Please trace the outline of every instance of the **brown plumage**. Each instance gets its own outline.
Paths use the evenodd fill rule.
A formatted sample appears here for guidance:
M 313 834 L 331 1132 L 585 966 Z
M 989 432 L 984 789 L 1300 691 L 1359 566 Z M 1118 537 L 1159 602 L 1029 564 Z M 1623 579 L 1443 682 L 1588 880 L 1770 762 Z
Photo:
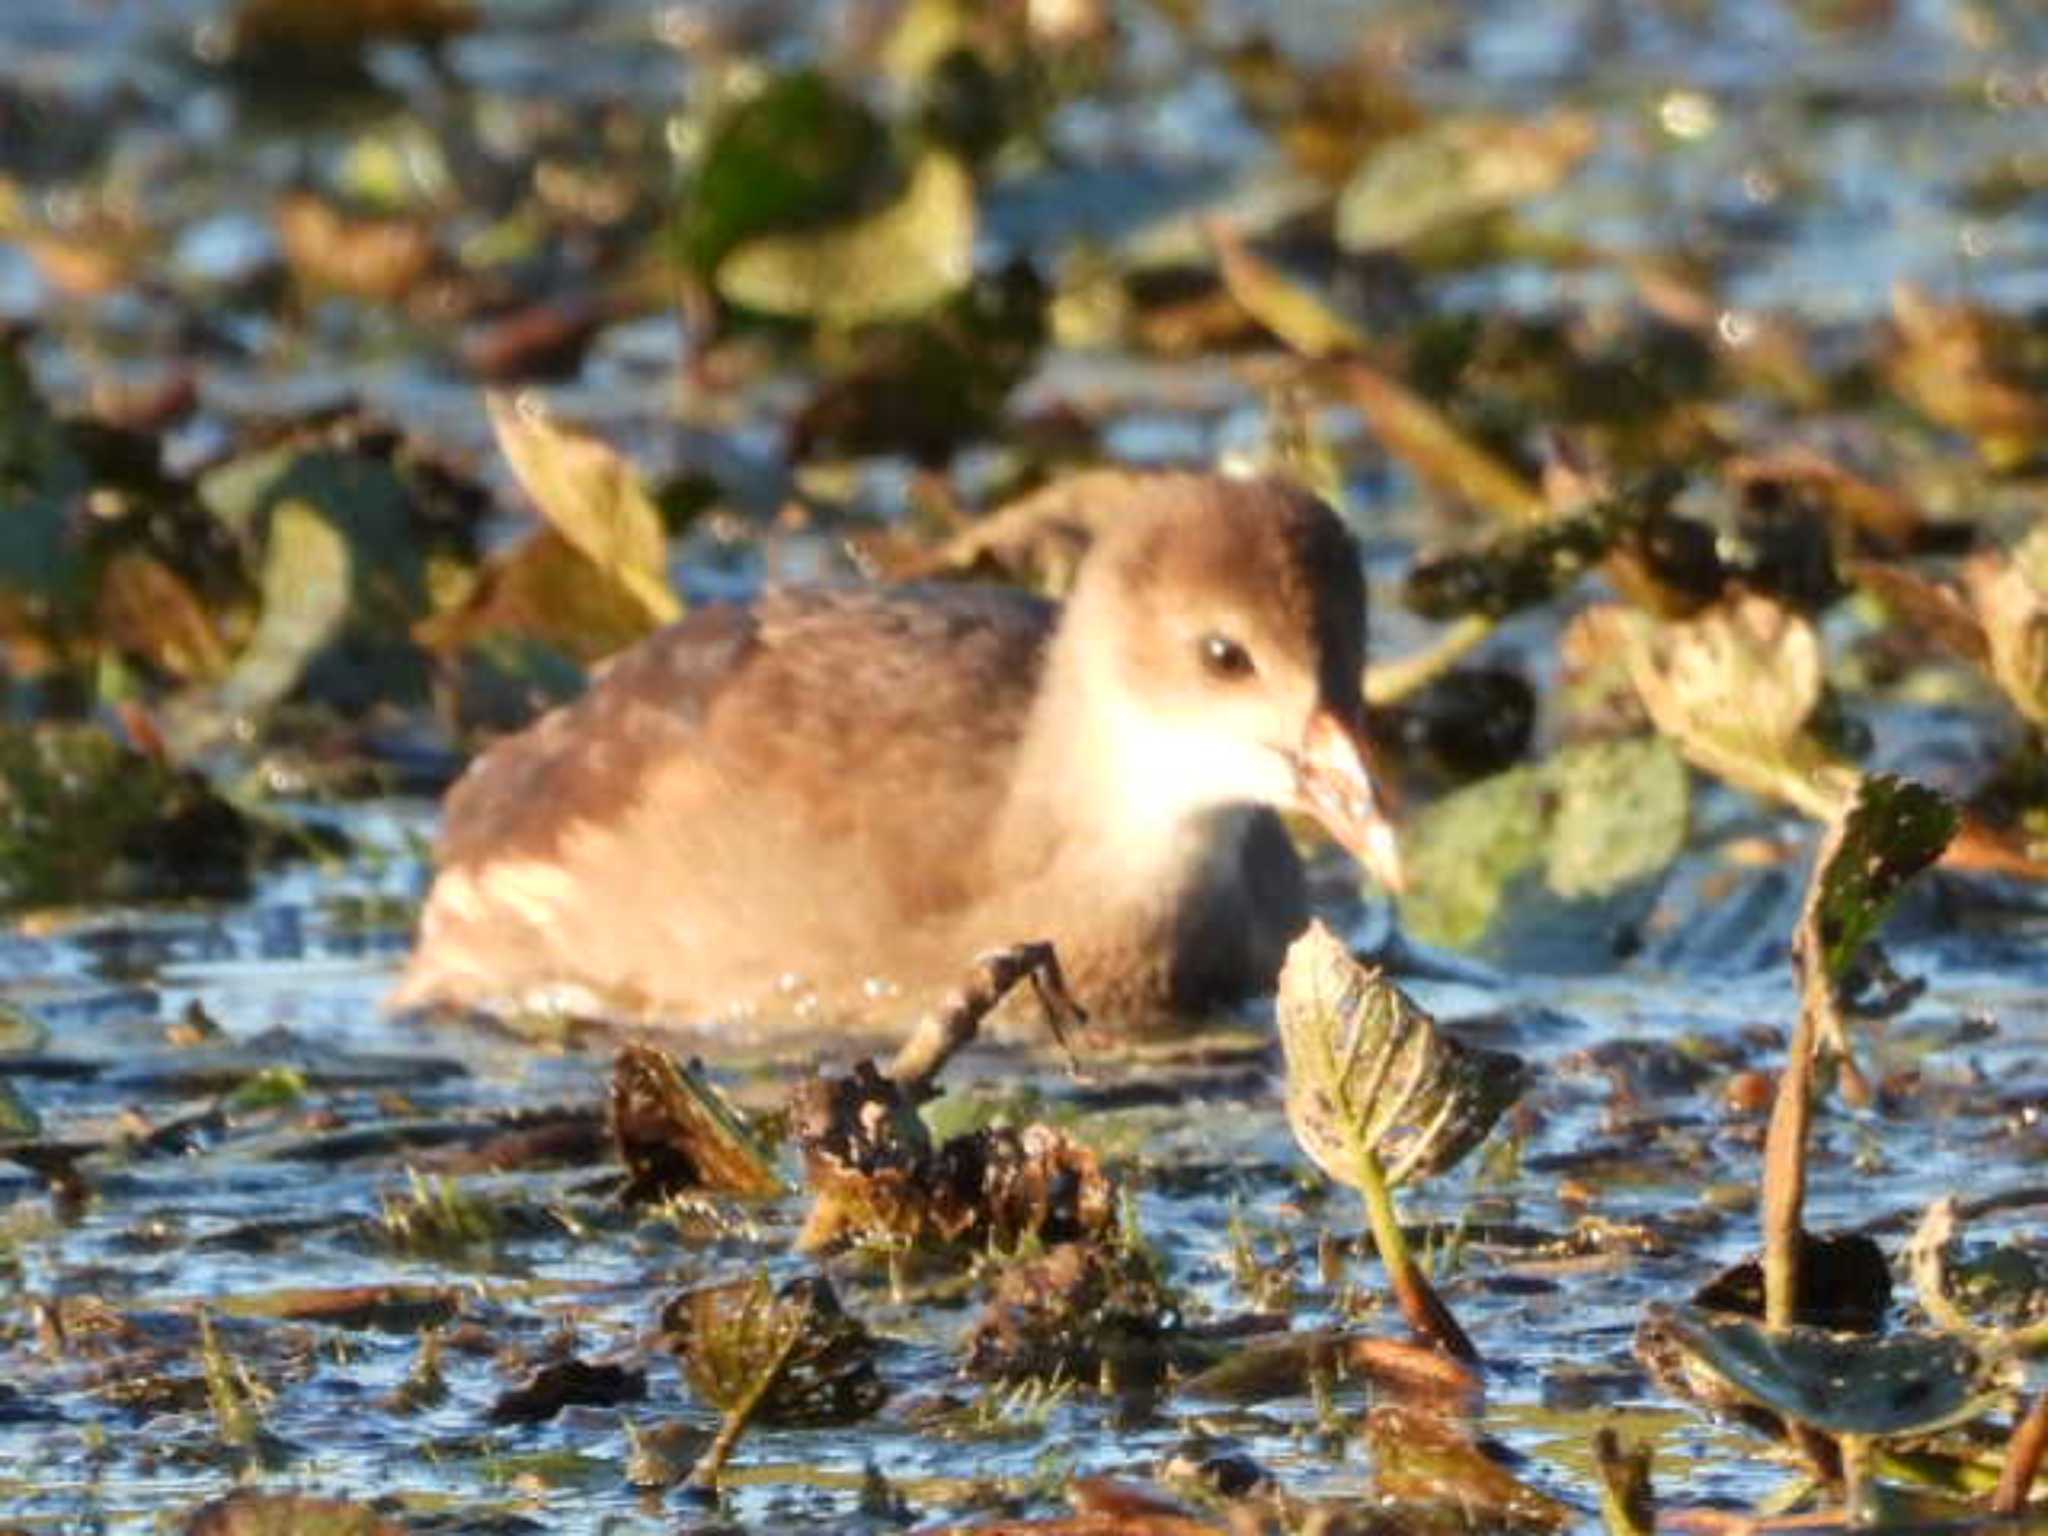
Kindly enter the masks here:
M 1272 806 L 1311 808 L 1361 855 L 1391 873 L 1391 844 L 1372 804 L 1360 736 L 1364 595 L 1355 546 L 1326 507 L 1282 485 L 1191 476 L 1111 477 L 1096 482 L 1101 531 L 1064 610 L 1011 590 L 957 585 L 773 592 L 749 608 L 706 607 L 621 656 L 587 695 L 485 753 L 450 794 L 437 878 L 397 1004 L 500 1008 L 549 997 L 640 1021 L 725 1025 L 852 1019 L 900 1028 L 990 947 L 1050 937 L 1077 997 L 1100 1017 L 1140 1026 L 1201 1012 L 1270 987 L 1287 942 L 1307 921 L 1302 870 Z

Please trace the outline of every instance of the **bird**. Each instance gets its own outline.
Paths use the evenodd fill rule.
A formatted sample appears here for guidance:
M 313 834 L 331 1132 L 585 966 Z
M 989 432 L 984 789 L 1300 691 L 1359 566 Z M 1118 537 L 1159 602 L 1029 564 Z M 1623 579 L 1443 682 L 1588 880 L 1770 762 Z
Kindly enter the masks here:
M 1357 542 L 1326 503 L 1286 480 L 1189 472 L 1097 473 L 1077 486 L 1092 538 L 1063 604 L 996 584 L 953 581 L 772 587 L 748 604 L 705 604 L 610 660 L 584 694 L 482 752 L 450 791 L 418 939 L 391 1006 L 499 1014 L 537 1008 L 721 1035 L 904 1029 L 986 952 L 1023 942 L 1050 941 L 1072 995 L 1100 1028 L 1136 1032 L 1185 1027 L 1271 990 L 1288 946 L 1310 920 L 1305 871 L 1281 812 L 1305 812 L 1390 888 L 1400 886 L 1399 845 L 1373 765 L 1362 692 L 1367 596 Z

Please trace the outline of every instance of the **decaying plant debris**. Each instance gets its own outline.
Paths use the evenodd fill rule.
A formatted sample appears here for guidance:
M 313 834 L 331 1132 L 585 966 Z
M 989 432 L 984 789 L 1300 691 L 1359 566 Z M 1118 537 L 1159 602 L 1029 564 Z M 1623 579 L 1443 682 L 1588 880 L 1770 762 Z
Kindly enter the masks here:
M 1945 1526 L 2040 1513 L 2048 1399 L 2019 1379 L 2048 1338 L 2041 926 L 2048 856 L 2048 355 L 2039 291 L 2048 20 L 1996 0 L 1317 7 L 896 0 L 848 7 L 209 0 L 167 6 L 0 5 L 0 1182 L 0 1527 L 209 1533 L 840 1528 L 1135 1533 Z M 1056 954 L 1018 933 L 886 1065 L 850 1064 L 832 1020 L 796 1051 L 616 1039 L 575 1015 L 516 1039 L 379 1020 L 376 1003 L 414 915 L 436 796 L 481 745 L 579 690 L 619 649 L 685 610 L 787 579 L 1005 580 L 1057 596 L 1093 536 L 1075 488 L 1166 462 L 1291 474 L 1342 508 L 1370 554 L 1373 737 L 1403 796 L 1408 892 L 1391 908 L 1331 858 L 1277 1007 L 1172 1043 L 1106 1041 L 1062 1005 Z M 1079 1061 L 975 1040 L 994 999 L 1029 984 Z

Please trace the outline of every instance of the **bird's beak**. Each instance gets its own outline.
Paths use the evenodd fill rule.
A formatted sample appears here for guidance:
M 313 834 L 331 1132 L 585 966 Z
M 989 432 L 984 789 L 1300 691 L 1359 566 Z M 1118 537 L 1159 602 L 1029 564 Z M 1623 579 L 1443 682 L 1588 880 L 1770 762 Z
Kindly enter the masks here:
M 1299 803 L 1388 890 L 1398 894 L 1404 887 L 1404 873 L 1397 839 L 1370 769 L 1370 750 L 1361 726 L 1347 721 L 1325 706 L 1319 706 L 1311 717 L 1299 749 L 1291 754 Z

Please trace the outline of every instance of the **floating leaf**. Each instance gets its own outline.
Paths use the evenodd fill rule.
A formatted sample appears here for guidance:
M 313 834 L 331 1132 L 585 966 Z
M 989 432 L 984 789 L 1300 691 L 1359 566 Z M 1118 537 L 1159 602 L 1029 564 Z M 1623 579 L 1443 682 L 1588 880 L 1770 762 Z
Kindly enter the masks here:
M 1590 931 L 1595 944 L 1611 940 L 1612 930 L 1653 897 L 1655 881 L 1683 849 L 1689 824 L 1690 784 L 1682 759 L 1661 737 L 1570 746 L 1541 765 L 1511 769 L 1444 797 L 1419 815 L 1402 840 L 1409 885 L 1402 897 L 1402 915 L 1417 936 L 1434 943 L 1499 953 L 1556 953 L 1575 933 Z M 1584 908 L 1583 915 L 1561 911 L 1566 906 Z
M 744 1122 L 694 1062 L 683 1068 L 670 1053 L 650 1044 L 629 1044 L 620 1051 L 614 1066 L 608 1107 L 614 1142 L 629 1179 L 624 1198 L 630 1201 L 658 1200 L 684 1190 L 702 1190 L 746 1196 L 772 1197 L 786 1192 L 769 1159 Z
M 1427 556 L 1418 559 L 1404 583 L 1404 604 L 1424 617 L 1441 621 L 1472 614 L 1496 619 L 1549 601 L 1566 591 L 1608 554 L 1629 524 L 1626 508 L 1603 502 L 1582 512 L 1507 531 L 1480 549 Z
M 1353 252 L 1402 246 L 1449 227 L 1504 210 L 1555 189 L 1592 150 L 1599 134 L 1593 117 L 1581 112 L 1559 111 L 1531 120 L 1484 117 L 1450 118 L 1390 142 L 1369 157 L 1342 192 L 1335 215 L 1338 242 Z
M 1848 801 L 1855 771 L 1835 758 L 1807 729 L 1820 700 L 1823 682 L 1820 640 L 1810 620 L 1761 596 L 1744 595 L 1687 620 L 1661 624 L 1642 615 L 1608 607 L 1587 616 L 1589 624 L 1625 658 L 1634 687 L 1655 724 L 1697 766 L 1739 787 L 1789 804 L 1818 819 L 1829 819 Z
M 1876 1437 L 1928 1434 L 1987 1414 L 2009 1395 L 2018 1377 L 2012 1361 L 1992 1358 L 1965 1340 L 1946 1333 L 1906 1331 L 1879 1336 L 1841 1334 L 1806 1326 L 1771 1328 L 1758 1321 L 1661 1305 L 1654 1305 L 1646 1322 L 1677 1348 L 1691 1369 L 1786 1419 L 1834 1434 Z
M 694 272 L 709 276 L 735 245 L 773 229 L 825 226 L 855 214 L 889 161 L 887 132 L 875 114 L 815 70 L 780 75 L 727 112 L 711 133 L 692 181 L 685 191 L 676 235 L 680 258 Z
M 2006 557 L 1986 555 L 1970 562 L 1965 571 L 1968 590 L 1983 630 L 1990 673 L 2023 716 L 2038 728 L 2048 728 L 2048 519 L 2037 525 Z
M 601 440 L 554 425 L 528 401 L 493 394 L 486 400 L 499 446 L 531 500 L 550 526 L 635 601 L 649 629 L 679 618 L 682 609 L 668 581 L 666 534 L 661 516 L 630 463 Z
M 1359 1187 L 1358 1154 L 1368 1151 L 1381 1159 L 1390 1186 L 1446 1171 L 1476 1147 L 1520 1094 L 1528 1078 L 1522 1062 L 1512 1054 L 1468 1047 L 1439 1032 L 1435 1022 L 1379 971 L 1362 968 L 1330 930 L 1318 921 L 1290 947 L 1279 985 L 1277 1013 L 1287 1067 L 1287 1108 L 1297 1141 L 1325 1173 L 1343 1184 Z
M 1335 376 L 1345 395 L 1367 418 L 1389 451 L 1403 459 L 1423 481 L 1515 524 L 1534 525 L 1547 521 L 1552 513 L 1542 493 L 1516 470 L 1505 464 L 1456 425 L 1440 409 L 1390 373 L 1358 360 L 1341 363 Z
M 1429 1412 L 1395 1404 L 1380 1404 L 1366 1416 L 1365 1437 L 1372 1454 L 1375 1484 L 1383 1500 L 1437 1511 L 1447 1507 L 1458 1512 L 1468 1528 L 1558 1531 L 1580 1524 L 1579 1512 L 1525 1483 L 1489 1454 L 1460 1423 Z
M 965 165 L 945 152 L 930 151 L 919 161 L 898 201 L 846 226 L 798 233 L 763 235 L 737 247 L 718 264 L 715 284 L 727 301 L 768 314 L 812 318 L 835 328 L 905 319 L 927 312 L 966 286 L 972 275 L 976 219 L 973 180 Z
M 283 700 L 294 688 L 315 657 L 339 636 L 349 616 L 354 578 L 352 555 L 346 537 L 313 504 L 289 499 L 272 512 L 260 585 L 262 603 L 258 625 L 217 693 L 215 704 L 230 716 L 258 716 Z
M 2010 374 L 1997 353 L 1996 324 L 1983 310 L 1964 304 L 1943 304 L 1913 284 L 1899 284 L 1893 291 L 1892 319 L 1899 343 L 1889 365 L 1891 383 L 1912 405 L 1930 419 L 1972 439 L 1985 462 L 1995 469 L 2012 470 L 2034 459 L 2048 430 L 2048 406 L 2037 389 Z

